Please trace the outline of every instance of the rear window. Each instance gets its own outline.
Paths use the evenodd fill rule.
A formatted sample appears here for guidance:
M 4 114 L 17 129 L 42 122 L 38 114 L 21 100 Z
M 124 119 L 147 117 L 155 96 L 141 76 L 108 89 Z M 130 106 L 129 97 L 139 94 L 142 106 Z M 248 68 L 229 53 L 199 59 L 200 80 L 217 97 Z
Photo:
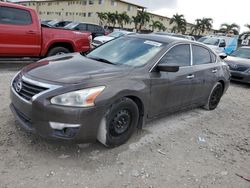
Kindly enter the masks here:
M 206 49 L 200 46 L 193 45 L 192 50 L 193 48 L 193 65 L 198 65 L 211 63 L 211 59 L 210 52 Z
M 7 7 L 0 7 L 0 24 L 5 24 L 22 25 L 28 25 L 32 24 L 32 18 L 29 11 L 19 9 L 15 8 Z

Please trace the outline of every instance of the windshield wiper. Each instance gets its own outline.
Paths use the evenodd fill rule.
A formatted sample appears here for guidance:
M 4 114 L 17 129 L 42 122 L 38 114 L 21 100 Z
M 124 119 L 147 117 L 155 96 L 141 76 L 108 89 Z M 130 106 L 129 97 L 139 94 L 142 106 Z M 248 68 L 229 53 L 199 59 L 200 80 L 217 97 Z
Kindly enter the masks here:
M 97 61 L 98 61 L 109 64 L 116 65 L 116 64 L 109 61 L 103 58 L 93 57 L 89 57 L 87 58 L 93 59 Z

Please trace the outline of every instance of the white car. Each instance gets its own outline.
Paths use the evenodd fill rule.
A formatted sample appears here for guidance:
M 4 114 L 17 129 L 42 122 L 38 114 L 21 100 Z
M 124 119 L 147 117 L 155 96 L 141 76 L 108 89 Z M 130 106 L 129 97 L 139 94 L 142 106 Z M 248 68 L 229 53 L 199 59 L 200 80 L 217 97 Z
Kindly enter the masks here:
M 135 34 L 134 32 L 123 31 L 119 30 L 121 31 L 115 31 L 106 36 L 103 36 L 95 37 L 93 41 L 92 42 L 92 46 L 95 47 L 96 47 L 104 43 L 116 38 L 126 35 Z

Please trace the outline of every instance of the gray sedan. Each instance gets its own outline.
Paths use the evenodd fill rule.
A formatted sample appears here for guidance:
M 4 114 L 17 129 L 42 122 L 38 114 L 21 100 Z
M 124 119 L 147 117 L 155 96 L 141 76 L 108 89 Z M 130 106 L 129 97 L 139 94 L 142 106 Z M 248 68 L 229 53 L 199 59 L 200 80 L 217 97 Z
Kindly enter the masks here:
M 180 110 L 201 106 L 209 110 L 215 109 L 219 103 L 222 96 L 228 88 L 229 84 L 230 74 L 228 67 L 216 54 L 203 44 L 177 38 L 155 35 L 133 35 L 122 37 L 111 41 L 95 49 L 85 56 L 78 54 L 67 54 L 50 57 L 29 65 L 14 77 L 11 86 L 11 109 L 14 115 L 24 129 L 47 138 L 80 142 L 91 142 L 97 140 L 109 147 L 117 146 L 126 142 L 137 128 L 142 128 L 145 123 L 155 118 Z
M 231 74 L 232 75 L 231 79 L 237 81 L 245 83 L 250 83 L 250 47 L 242 47 L 240 48 L 239 48 L 229 56 L 225 58 L 225 62 L 229 65 Z

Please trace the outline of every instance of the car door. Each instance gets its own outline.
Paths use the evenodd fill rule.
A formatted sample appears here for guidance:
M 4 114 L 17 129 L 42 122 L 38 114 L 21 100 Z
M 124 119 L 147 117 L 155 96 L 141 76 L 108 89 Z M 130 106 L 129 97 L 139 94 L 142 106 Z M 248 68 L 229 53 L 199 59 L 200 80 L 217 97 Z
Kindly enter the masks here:
M 41 32 L 39 27 L 38 29 L 38 23 L 32 19 L 32 12 L 27 10 L 10 7 L 4 6 L 0 6 L 0 55 L 3 56 L 38 56 L 40 52 L 41 44 Z
M 178 108 L 188 105 L 190 102 L 190 94 L 193 88 L 193 83 L 194 73 L 193 68 L 191 65 L 191 48 L 190 44 L 178 44 L 170 49 L 161 59 L 158 64 L 176 65 L 180 67 L 178 72 L 165 72 L 153 71 L 150 73 L 151 85 L 150 108 L 149 113 L 150 118 L 170 111 L 174 111 Z
M 192 54 L 193 60 L 192 65 L 193 63 L 195 77 L 193 80 L 195 86 L 191 93 L 191 98 L 193 102 L 201 102 L 207 99 L 208 95 L 209 95 L 212 88 L 216 82 L 217 76 L 217 72 L 219 71 L 220 67 L 219 65 L 215 63 L 217 58 L 217 56 L 210 50 L 203 46 L 198 45 L 193 43 L 192 48 Z

